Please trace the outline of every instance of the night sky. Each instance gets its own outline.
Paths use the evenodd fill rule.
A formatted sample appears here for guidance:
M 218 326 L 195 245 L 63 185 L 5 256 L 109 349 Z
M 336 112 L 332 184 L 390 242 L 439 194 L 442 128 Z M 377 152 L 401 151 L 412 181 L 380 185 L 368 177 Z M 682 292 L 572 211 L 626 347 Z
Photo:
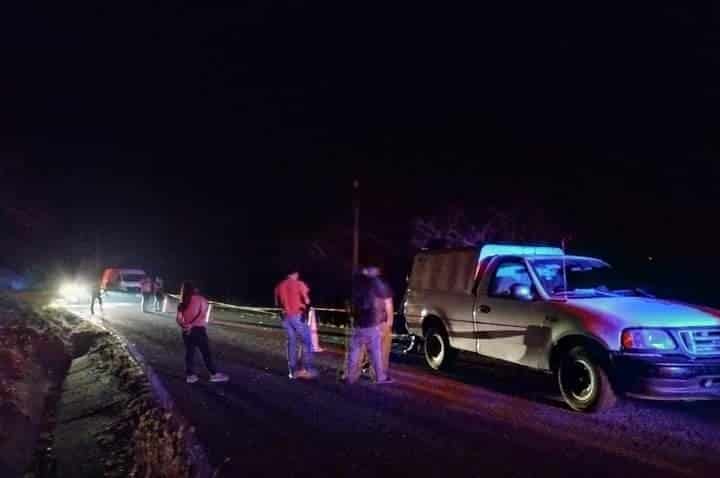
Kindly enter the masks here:
M 17 2 L 0 13 L 0 141 L 3 263 L 18 268 L 61 261 L 72 270 L 99 254 L 102 261 L 141 266 L 175 279 L 197 277 L 215 294 L 261 302 L 288 260 L 314 238 L 342 242 L 351 223 L 352 179 L 361 178 L 365 232 L 405 253 L 412 219 L 460 204 L 468 210 L 490 206 L 511 210 L 531 205 L 547 211 L 548 218 L 574 234 L 576 251 L 632 260 L 652 256 L 661 263 L 694 263 L 705 253 L 715 265 L 719 198 L 720 7 L 705 2 L 604 3 L 591 6 L 582 2 L 468 2 L 463 6 L 428 1 L 397 5 L 333 1 L 167 2 L 127 2 L 110 5 L 96 2 Z M 349 246 L 338 249 L 349 261 Z

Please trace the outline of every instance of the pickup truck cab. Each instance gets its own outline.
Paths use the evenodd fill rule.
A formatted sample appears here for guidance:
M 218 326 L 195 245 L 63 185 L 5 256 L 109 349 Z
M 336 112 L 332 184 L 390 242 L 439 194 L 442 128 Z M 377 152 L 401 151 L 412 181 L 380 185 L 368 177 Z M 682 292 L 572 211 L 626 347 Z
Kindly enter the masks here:
M 600 259 L 567 255 L 559 248 L 489 244 L 481 248 L 423 251 L 415 257 L 403 308 L 409 331 L 423 338 L 425 360 L 432 369 L 450 368 L 459 350 L 555 374 L 561 394 L 570 407 L 579 411 L 592 411 L 611 407 L 618 393 L 644 398 L 679 400 L 720 399 L 720 310 L 656 298 L 630 285 L 608 264 Z
M 113 290 L 132 293 L 139 293 L 141 288 L 141 282 L 147 275 L 144 270 L 136 269 L 109 268 L 104 270 L 101 279 L 101 288 L 104 290 Z

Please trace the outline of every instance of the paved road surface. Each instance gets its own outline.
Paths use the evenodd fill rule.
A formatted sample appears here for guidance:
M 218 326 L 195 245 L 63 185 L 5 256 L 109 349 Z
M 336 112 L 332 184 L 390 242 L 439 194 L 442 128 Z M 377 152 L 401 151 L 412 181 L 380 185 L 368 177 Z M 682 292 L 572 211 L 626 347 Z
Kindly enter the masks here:
M 564 408 L 547 377 L 510 369 L 498 370 L 472 357 L 463 357 L 453 374 L 436 374 L 425 368 L 418 356 L 394 357 L 392 373 L 396 383 L 378 387 L 367 382 L 348 387 L 335 380 L 343 358 L 341 329 L 324 329 L 322 340 L 328 351 L 317 356 L 322 376 L 315 382 L 287 380 L 283 333 L 276 320 L 215 309 L 209 333 L 217 363 L 231 378 L 230 384 L 208 384 L 206 374 L 198 385 L 185 384 L 181 337 L 171 314 L 142 314 L 136 304 L 107 303 L 104 323 L 135 344 L 162 378 L 183 413 L 196 426 L 214 466 L 221 466 L 219 477 L 262 476 L 334 476 L 343 477 L 394 476 L 504 476 L 716 476 L 720 467 L 720 403 L 708 402 L 671 404 L 627 400 L 605 415 L 581 415 Z M 71 309 L 87 317 L 85 306 Z

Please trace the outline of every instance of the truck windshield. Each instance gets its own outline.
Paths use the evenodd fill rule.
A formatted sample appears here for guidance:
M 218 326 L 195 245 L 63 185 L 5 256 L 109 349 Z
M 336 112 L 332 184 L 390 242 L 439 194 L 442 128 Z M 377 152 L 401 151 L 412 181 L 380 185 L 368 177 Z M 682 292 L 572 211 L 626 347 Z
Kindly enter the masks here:
M 121 277 L 124 282 L 140 282 L 144 277 L 143 275 L 135 274 L 125 274 Z
M 641 296 L 648 295 L 617 273 L 613 268 L 600 260 L 587 258 L 568 258 L 564 261 L 560 258 L 529 259 L 531 264 L 541 282 L 542 286 L 549 295 L 554 297 L 565 296 L 576 298 L 586 298 L 624 296 Z M 563 275 L 563 264 L 567 273 Z

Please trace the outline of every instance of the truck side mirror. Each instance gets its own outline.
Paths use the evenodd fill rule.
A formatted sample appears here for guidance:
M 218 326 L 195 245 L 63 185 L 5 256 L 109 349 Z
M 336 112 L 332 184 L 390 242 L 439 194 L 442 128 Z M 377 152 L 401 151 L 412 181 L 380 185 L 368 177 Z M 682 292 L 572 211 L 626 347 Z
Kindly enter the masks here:
M 529 302 L 534 300 L 534 297 L 531 286 L 519 284 L 514 284 L 511 288 L 511 296 L 515 299 L 521 301 Z

